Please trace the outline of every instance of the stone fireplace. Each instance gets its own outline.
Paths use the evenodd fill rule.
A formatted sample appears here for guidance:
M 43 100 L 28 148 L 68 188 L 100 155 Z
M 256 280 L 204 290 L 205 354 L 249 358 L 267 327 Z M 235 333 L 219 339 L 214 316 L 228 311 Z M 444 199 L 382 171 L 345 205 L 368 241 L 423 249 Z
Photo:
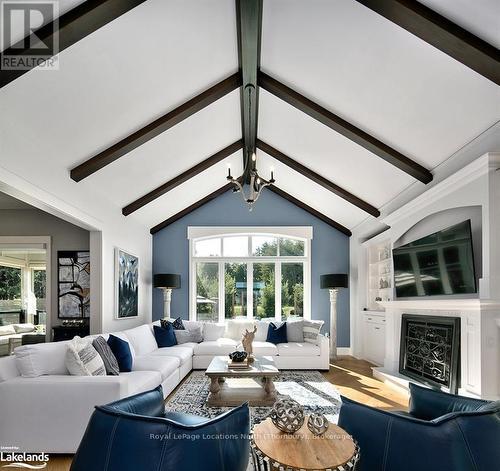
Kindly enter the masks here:
M 399 372 L 403 375 L 422 383 L 456 394 L 458 390 L 460 375 L 459 361 L 460 353 L 460 317 L 454 317 L 402 314 L 401 330 Z

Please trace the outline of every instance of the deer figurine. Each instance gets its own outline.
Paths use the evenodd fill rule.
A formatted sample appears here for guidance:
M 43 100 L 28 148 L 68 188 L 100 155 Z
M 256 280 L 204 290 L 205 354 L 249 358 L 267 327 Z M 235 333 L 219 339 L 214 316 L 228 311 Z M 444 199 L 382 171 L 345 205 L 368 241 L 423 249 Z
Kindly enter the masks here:
M 257 330 L 257 326 L 254 325 L 254 328 L 252 332 L 249 332 L 247 328 L 243 334 L 242 342 L 243 350 L 247 353 L 248 361 L 251 362 L 253 361 L 253 341 Z

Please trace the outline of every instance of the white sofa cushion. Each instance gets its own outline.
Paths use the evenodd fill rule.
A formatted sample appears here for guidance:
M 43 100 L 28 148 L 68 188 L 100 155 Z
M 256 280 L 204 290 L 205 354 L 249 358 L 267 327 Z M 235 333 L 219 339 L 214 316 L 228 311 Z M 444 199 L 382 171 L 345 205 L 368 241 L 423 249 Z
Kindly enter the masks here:
M 193 350 L 196 343 L 184 343 L 186 344 L 171 346 L 173 347 L 166 347 L 160 348 L 151 353 L 150 355 L 157 356 L 170 356 L 178 358 L 180 361 L 181 365 L 190 359 L 193 355 Z
M 71 375 L 80 376 L 102 376 L 106 375 L 104 363 L 101 357 L 90 341 L 82 339 L 77 336 L 68 343 L 66 354 L 66 366 Z
M 287 319 L 286 323 L 287 325 L 287 338 L 288 342 L 297 342 L 301 343 L 304 342 L 304 319 Z
M 226 322 L 226 327 L 224 335 L 225 338 L 229 338 L 239 342 L 241 342 L 243 334 L 245 330 L 253 331 L 255 325 L 255 321 L 252 321 L 244 319 L 231 319 Z
M 255 340 L 265 342 L 267 339 L 267 335 L 270 321 L 271 322 L 279 322 L 272 318 L 266 318 L 255 322 L 257 326 L 257 331 L 255 336 Z
M 23 377 L 35 377 L 43 375 L 70 375 L 65 363 L 66 351 L 68 347 L 68 341 L 56 342 L 27 345 L 18 347 L 13 351 L 16 358 L 16 366 Z
M 33 332 L 35 329 L 35 325 L 31 323 L 23 323 L 19 324 L 13 324 L 14 330 L 15 328 L 16 333 L 26 333 Z
M 214 341 L 204 341 L 200 343 L 195 345 L 194 350 L 194 355 L 226 355 L 236 350 L 237 344 L 236 340 L 225 338 L 220 338 Z
M 261 356 L 275 356 L 279 353 L 278 352 L 277 346 L 269 342 L 255 341 L 253 343 L 253 351 L 254 355 Z
M 204 326 L 203 331 L 203 335 L 204 341 L 215 341 L 224 336 L 225 324 L 221 323 L 215 323 L 207 322 Z
M 146 355 L 138 356 L 135 359 L 133 365 L 133 371 L 155 371 L 161 374 L 162 381 L 167 378 L 180 366 L 180 362 L 179 358 L 171 356 L 157 356 L 150 354 Z
M 16 377 L 20 374 L 18 369 L 17 369 L 15 356 L 14 358 L 13 354 L 8 356 L 2 357 L 0 359 L 0 382 L 6 381 Z
M 6 325 L 4 326 L 0 326 L 0 336 L 2 336 L 16 334 L 16 331 L 13 325 Z
M 287 343 L 277 344 L 278 354 L 281 356 L 297 356 L 301 357 L 314 356 L 318 356 L 321 354 L 320 347 L 311 343 L 305 342 L 291 342 Z
M 162 383 L 162 376 L 160 372 L 151 370 L 145 371 L 135 371 L 122 373 L 117 377 L 109 376 L 106 378 L 125 378 L 127 385 L 127 396 L 133 395 L 153 389 Z
M 148 325 L 140 325 L 140 326 L 130 329 L 123 331 L 129 341 L 132 345 L 137 356 L 144 355 L 150 353 L 158 348 L 156 341 L 151 329 Z

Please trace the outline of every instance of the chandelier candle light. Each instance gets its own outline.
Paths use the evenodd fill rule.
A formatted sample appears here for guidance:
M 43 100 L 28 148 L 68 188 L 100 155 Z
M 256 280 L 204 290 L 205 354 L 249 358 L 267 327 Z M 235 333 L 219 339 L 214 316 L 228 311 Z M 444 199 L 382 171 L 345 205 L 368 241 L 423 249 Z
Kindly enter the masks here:
M 244 182 L 244 174 L 237 178 L 233 178 L 231 174 L 231 169 L 228 165 L 228 171 L 227 180 L 231 182 L 235 187 L 232 192 L 240 192 L 244 201 L 246 202 L 249 208 L 249 211 L 252 211 L 254 205 L 260 196 L 263 189 L 268 186 L 272 185 L 275 182 L 273 169 L 271 167 L 271 178 L 267 180 L 258 175 L 258 172 L 256 166 L 256 155 L 253 151 L 251 158 L 251 167 L 249 173 L 249 192 L 248 196 L 246 195 L 243 182 Z

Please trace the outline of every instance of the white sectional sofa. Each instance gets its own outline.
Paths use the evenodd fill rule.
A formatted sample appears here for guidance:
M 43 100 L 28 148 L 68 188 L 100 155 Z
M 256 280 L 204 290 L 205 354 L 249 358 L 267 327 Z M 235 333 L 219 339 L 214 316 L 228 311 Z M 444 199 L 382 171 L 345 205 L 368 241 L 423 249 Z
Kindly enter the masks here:
M 16 447 L 19 452 L 74 453 L 82 437 L 94 406 L 107 403 L 154 388 L 161 384 L 166 398 L 192 369 L 205 369 L 215 355 L 225 355 L 237 349 L 241 338 L 240 332 L 250 324 L 237 322 L 230 328 L 209 324 L 183 321 L 187 328 L 200 324 L 207 338 L 200 343 L 187 343 L 165 348 L 158 348 L 154 337 L 152 323 L 113 334 L 129 342 L 133 357 L 133 371 L 115 376 L 70 376 L 65 365 L 66 342 L 61 342 L 23 346 L 16 350 L 17 356 L 25 355 L 29 360 L 29 365 L 21 365 L 14 355 L 0 358 L 0 444 L 4 447 Z M 326 337 L 319 335 L 317 345 L 304 342 L 293 342 L 275 345 L 265 341 L 267 323 L 259 322 L 254 345 L 254 355 L 272 356 L 280 369 L 306 369 L 329 370 L 329 343 Z M 28 372 L 32 377 L 22 376 L 18 365 L 24 373 Z

